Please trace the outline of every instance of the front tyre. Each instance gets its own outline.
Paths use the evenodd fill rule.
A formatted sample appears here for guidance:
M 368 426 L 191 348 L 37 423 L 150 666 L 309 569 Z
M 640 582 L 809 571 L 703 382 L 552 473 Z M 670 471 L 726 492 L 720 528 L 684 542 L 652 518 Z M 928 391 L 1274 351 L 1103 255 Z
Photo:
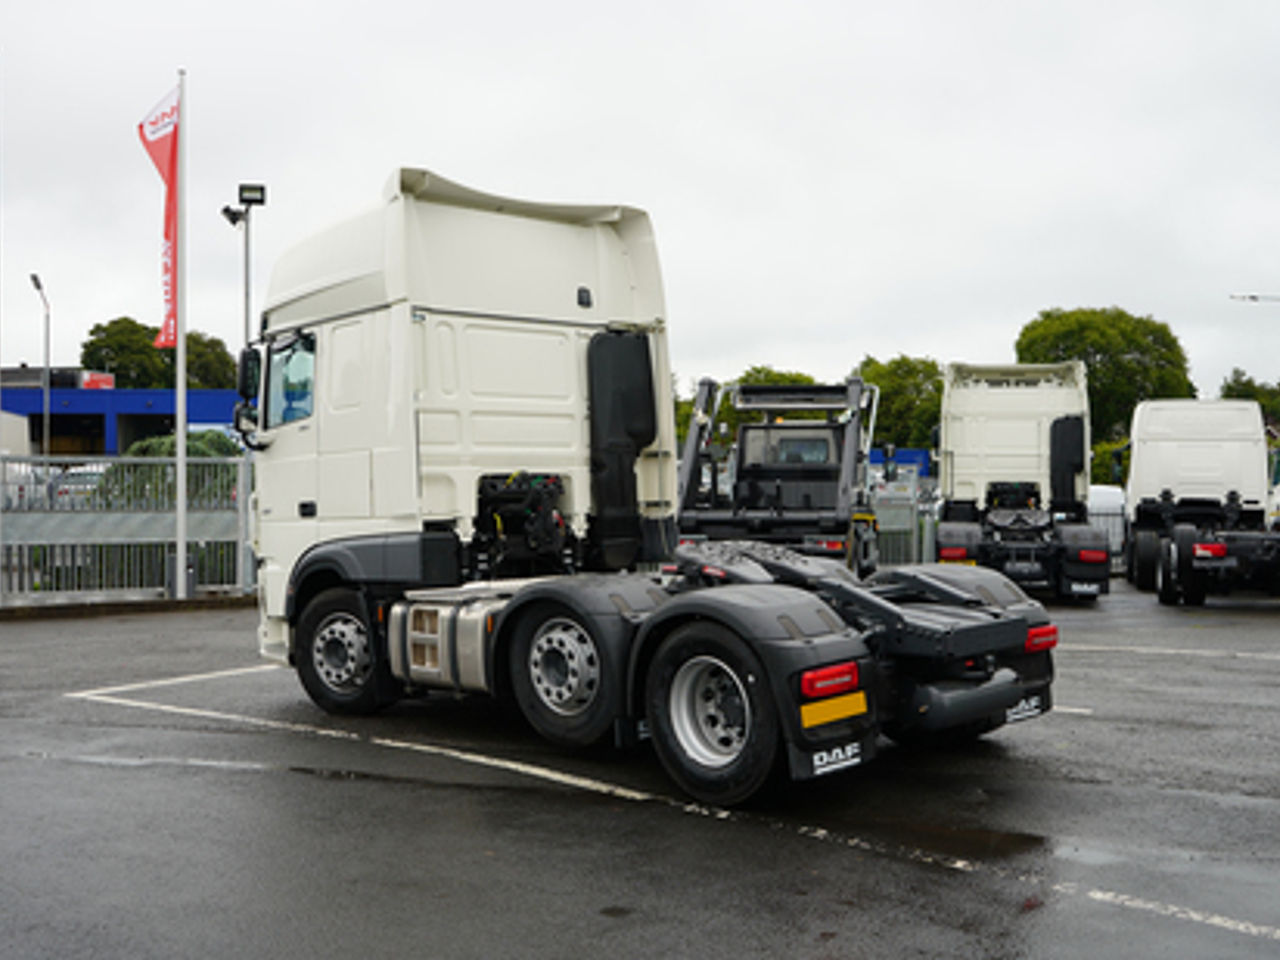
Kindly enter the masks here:
M 681 789 L 701 802 L 725 806 L 741 803 L 756 793 L 772 778 L 779 755 L 780 733 L 777 711 L 763 670 L 756 656 L 736 634 L 719 625 L 694 621 L 677 629 L 659 645 L 649 668 L 646 687 L 647 716 L 655 749 L 664 768 Z
M 367 714 L 375 712 L 389 701 L 381 692 L 389 687 L 389 676 L 384 680 L 382 675 L 387 671 L 385 660 L 375 649 L 376 633 L 370 625 L 365 605 L 357 592 L 348 588 L 332 588 L 319 594 L 305 607 L 295 629 L 295 662 L 301 683 L 313 701 L 325 711 L 334 714 Z
M 611 662 L 609 651 L 597 638 L 583 618 L 558 604 L 539 603 L 520 615 L 509 651 L 509 671 L 515 699 L 526 719 L 541 735 L 555 743 L 570 746 L 587 746 L 599 742 L 610 732 L 621 705 L 620 680 L 621 666 Z

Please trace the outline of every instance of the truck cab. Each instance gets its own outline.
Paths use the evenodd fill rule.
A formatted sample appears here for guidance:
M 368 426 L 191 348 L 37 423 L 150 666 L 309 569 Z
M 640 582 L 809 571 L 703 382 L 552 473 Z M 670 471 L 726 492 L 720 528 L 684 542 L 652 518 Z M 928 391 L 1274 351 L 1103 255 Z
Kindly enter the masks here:
M 1024 586 L 1044 589 L 1061 598 L 1095 599 L 1109 591 L 1110 553 L 1106 535 L 1088 524 L 1090 443 L 1086 372 L 1082 361 L 1053 364 L 982 365 L 954 363 L 945 368 L 938 457 L 943 500 L 936 541 L 940 562 L 979 564 L 999 570 Z
M 246 360 L 249 402 L 244 411 L 256 448 L 256 542 L 262 598 L 261 647 L 281 661 L 293 655 L 290 626 L 311 598 L 337 581 L 357 585 L 373 600 L 411 586 L 452 585 L 474 578 L 622 569 L 664 560 L 675 543 L 675 448 L 662 286 L 648 214 L 630 207 L 540 204 L 481 193 L 420 169 L 400 169 L 389 179 L 380 206 L 303 242 L 283 257 L 272 274 L 258 342 Z
M 1156 591 L 1162 603 L 1200 606 L 1208 593 L 1226 593 L 1238 587 L 1280 592 L 1280 532 L 1269 530 L 1268 513 L 1271 497 L 1266 436 L 1259 404 L 1251 400 L 1160 399 L 1140 402 L 1135 408 L 1130 427 L 1130 468 L 1126 486 L 1127 532 L 1126 565 L 1128 576 L 1140 589 Z

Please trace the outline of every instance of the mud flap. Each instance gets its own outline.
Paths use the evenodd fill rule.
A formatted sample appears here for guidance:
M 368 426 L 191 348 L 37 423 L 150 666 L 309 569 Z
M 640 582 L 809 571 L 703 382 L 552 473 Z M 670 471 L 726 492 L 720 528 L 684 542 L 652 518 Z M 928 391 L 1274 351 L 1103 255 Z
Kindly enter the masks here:
M 787 741 L 787 752 L 790 776 L 794 781 L 806 780 L 856 767 L 872 759 L 876 755 L 877 737 L 875 731 L 861 737 L 855 736 L 836 740 L 819 748 Z

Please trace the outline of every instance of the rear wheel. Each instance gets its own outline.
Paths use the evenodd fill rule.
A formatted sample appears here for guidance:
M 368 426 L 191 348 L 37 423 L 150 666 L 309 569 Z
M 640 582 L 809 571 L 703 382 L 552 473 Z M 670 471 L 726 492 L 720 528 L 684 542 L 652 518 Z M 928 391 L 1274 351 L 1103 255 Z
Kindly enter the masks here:
M 348 588 L 332 588 L 321 593 L 309 602 L 298 621 L 295 631 L 295 661 L 300 680 L 311 699 L 326 712 L 337 714 L 368 714 L 376 711 L 392 699 L 384 694 L 391 685 L 384 659 L 375 649 L 375 631 L 371 628 L 363 600 L 356 591 Z
M 1164 605 L 1177 605 L 1179 598 L 1179 592 L 1174 572 L 1176 561 L 1174 544 L 1169 540 L 1164 540 L 1161 545 L 1160 560 L 1156 569 L 1156 590 L 1159 602 Z
M 547 739 L 564 745 L 584 746 L 599 742 L 610 730 L 620 711 L 621 696 L 618 685 L 620 666 L 610 662 L 607 648 L 600 644 L 582 618 L 558 604 L 541 603 L 521 614 L 510 649 L 509 666 L 514 697 L 528 722 Z
M 657 755 L 667 772 L 685 792 L 704 803 L 731 805 L 743 802 L 763 788 L 772 777 L 779 757 L 780 731 L 776 708 L 762 667 L 752 650 L 734 632 L 715 624 L 696 622 L 678 628 L 659 645 L 649 669 L 646 688 L 647 716 Z
M 1195 570 L 1193 565 L 1197 532 L 1195 526 L 1188 524 L 1179 524 L 1174 527 L 1173 540 L 1176 548 L 1177 576 L 1184 604 L 1191 606 L 1203 606 L 1206 596 L 1206 581 L 1203 572 Z
M 1161 556 L 1161 546 L 1159 534 L 1153 530 L 1139 530 L 1135 533 L 1133 547 L 1133 582 L 1140 590 L 1149 591 L 1155 588 Z

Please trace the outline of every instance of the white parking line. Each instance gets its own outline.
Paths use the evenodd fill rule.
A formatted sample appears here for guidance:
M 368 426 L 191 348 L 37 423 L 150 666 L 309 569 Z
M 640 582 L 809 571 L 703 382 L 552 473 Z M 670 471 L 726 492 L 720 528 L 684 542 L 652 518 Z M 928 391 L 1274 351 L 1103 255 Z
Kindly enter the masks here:
M 744 820 L 748 818 L 729 810 L 697 804 L 535 765 L 428 743 L 367 736 L 350 731 L 218 711 L 125 698 L 116 694 L 276 670 L 277 665 L 263 665 L 64 694 L 70 698 L 110 705 L 355 742 L 442 757 L 477 766 L 504 771 L 592 793 L 635 802 L 658 802 L 689 814 L 721 820 Z M 1066 896 L 1084 895 L 1088 900 L 1197 924 L 1263 940 L 1280 941 L 1280 928 L 1095 888 L 1082 891 L 1076 883 L 1052 884 L 1051 891 Z M 1010 877 L 1034 887 L 1042 882 L 1034 875 L 1014 875 L 1005 869 L 916 849 L 889 846 L 878 842 L 836 834 L 823 828 L 801 826 L 793 829 L 802 837 L 964 873 L 984 872 L 994 876 Z M 1093 713 L 1088 708 L 1053 708 L 1070 713 Z M 196 764 L 218 768 L 220 763 Z
M 257 666 L 186 675 L 154 681 L 141 682 L 66 694 L 70 698 L 95 699 L 119 693 L 158 688 L 242 675 L 273 671 L 281 668 L 275 664 L 262 664 Z
M 1215 659 L 1235 659 L 1280 662 L 1280 653 L 1219 650 L 1209 649 L 1187 649 L 1156 647 L 1101 645 L 1071 643 L 1070 645 L 1060 644 L 1057 650 L 1065 652 L 1123 653 L 1153 656 L 1197 657 Z

